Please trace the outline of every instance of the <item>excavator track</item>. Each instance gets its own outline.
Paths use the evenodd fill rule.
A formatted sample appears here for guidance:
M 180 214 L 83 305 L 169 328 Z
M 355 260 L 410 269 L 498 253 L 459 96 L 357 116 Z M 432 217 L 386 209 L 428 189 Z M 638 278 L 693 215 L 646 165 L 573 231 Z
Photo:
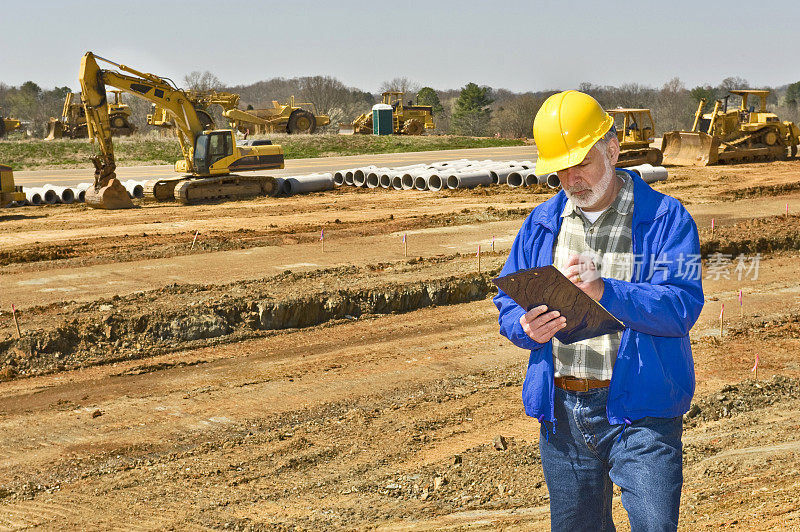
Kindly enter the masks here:
M 204 178 L 192 178 L 181 181 L 174 188 L 174 197 L 183 204 L 191 204 L 208 201 L 223 200 L 233 200 L 249 198 L 260 196 L 273 196 L 278 192 L 277 181 L 272 176 L 247 176 L 233 174 L 225 176 Z
M 144 185 L 144 198 L 152 198 L 158 201 L 173 201 L 175 198 L 175 187 L 181 182 L 188 179 L 193 179 L 189 176 L 177 176 L 177 177 L 149 180 Z

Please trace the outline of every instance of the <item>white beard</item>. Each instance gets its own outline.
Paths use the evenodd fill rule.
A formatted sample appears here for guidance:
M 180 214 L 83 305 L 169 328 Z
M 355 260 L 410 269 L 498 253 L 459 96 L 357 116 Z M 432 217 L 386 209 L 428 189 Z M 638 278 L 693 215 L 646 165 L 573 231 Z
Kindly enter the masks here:
M 575 186 L 570 189 L 564 189 L 566 196 L 573 201 L 574 205 L 580 208 L 587 208 L 597 203 L 600 198 L 604 196 L 612 184 L 612 180 L 615 175 L 615 169 L 608 158 L 603 152 L 604 170 L 604 175 L 600 182 L 592 188 L 588 189 L 588 193 L 579 198 L 574 195 Z

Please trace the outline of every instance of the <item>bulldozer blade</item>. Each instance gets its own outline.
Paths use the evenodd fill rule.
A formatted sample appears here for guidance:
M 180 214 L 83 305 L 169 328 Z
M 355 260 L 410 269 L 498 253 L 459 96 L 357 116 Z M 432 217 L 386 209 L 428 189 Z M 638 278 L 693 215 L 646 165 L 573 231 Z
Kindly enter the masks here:
M 93 185 L 86 190 L 85 199 L 86 204 L 94 208 L 113 210 L 118 209 L 133 208 L 134 206 L 126 189 L 115 177 L 109 180 L 107 185 L 96 189 Z
M 718 138 L 702 132 L 695 132 L 673 131 L 664 134 L 662 144 L 663 164 L 682 166 L 704 166 L 717 164 L 720 142 Z
M 355 129 L 353 125 L 351 124 L 339 124 L 339 134 L 346 135 L 354 135 L 355 133 Z

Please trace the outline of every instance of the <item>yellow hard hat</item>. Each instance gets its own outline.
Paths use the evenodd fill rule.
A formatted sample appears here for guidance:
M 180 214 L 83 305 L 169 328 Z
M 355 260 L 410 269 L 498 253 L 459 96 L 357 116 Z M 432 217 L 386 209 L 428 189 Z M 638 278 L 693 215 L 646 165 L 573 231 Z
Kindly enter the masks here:
M 572 89 L 552 95 L 543 103 L 534 120 L 533 133 L 538 152 L 535 170 L 536 175 L 542 175 L 561 170 L 580 163 L 595 143 L 603 137 L 613 125 L 614 120 L 600 105 L 595 99 L 584 93 Z

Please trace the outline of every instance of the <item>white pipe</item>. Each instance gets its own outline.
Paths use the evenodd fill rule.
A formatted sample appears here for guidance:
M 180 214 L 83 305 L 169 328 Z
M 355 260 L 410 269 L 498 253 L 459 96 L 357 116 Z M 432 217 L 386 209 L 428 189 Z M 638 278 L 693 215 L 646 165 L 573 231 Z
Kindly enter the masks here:
M 524 186 L 525 184 L 521 171 L 515 170 L 507 174 L 507 178 L 506 182 L 508 186 L 514 188 Z
M 284 185 L 287 195 L 293 195 L 303 193 L 315 192 L 334 189 L 333 177 L 331 173 L 318 173 L 285 178 Z
M 428 189 L 428 185 L 427 178 L 430 176 L 419 175 L 414 178 L 414 189 L 421 191 L 424 191 Z
M 363 167 L 358 168 L 353 171 L 353 185 L 359 187 L 364 187 L 366 182 L 366 176 L 369 172 L 378 168 L 377 166 L 372 165 Z
M 522 174 L 523 179 L 526 186 L 532 186 L 538 184 L 538 180 L 533 170 L 525 170 Z
M 556 172 L 551 172 L 545 176 L 545 184 L 552 189 L 556 189 L 560 187 L 560 180 Z
M 397 173 L 399 174 L 394 174 L 391 178 L 391 187 L 396 190 L 403 190 L 402 179 L 402 174 Z
M 26 201 L 31 205 L 37 206 L 43 204 L 43 200 L 41 194 L 38 189 L 30 188 L 28 189 L 23 189 L 26 195 Z
M 129 194 L 132 198 L 144 198 L 144 192 L 143 181 L 131 180 L 127 180 L 121 183 L 125 188 Z
M 32 192 L 39 194 L 42 203 L 50 204 L 54 204 L 58 202 L 58 196 L 52 188 L 44 188 L 48 186 L 46 185 L 43 187 L 39 187 L 31 189 Z
M 436 192 L 440 191 L 444 188 L 446 188 L 446 183 L 438 173 L 430 175 L 427 179 L 427 186 L 428 190 Z
M 74 202 L 75 198 L 73 191 L 70 188 L 66 187 L 51 185 L 44 185 L 49 187 L 57 195 L 57 202 L 66 204 L 70 204 Z
M 379 179 L 379 184 L 381 188 L 387 188 L 385 189 L 391 188 L 392 179 L 395 174 L 387 172 L 381 172 Z
M 353 186 L 354 171 L 351 168 L 350 170 L 346 170 L 344 176 L 344 184 L 346 185 Z
M 367 188 L 377 188 L 381 186 L 380 181 L 381 175 L 385 172 L 389 170 L 388 168 L 377 168 L 370 171 L 366 174 L 365 180 L 365 184 Z
M 409 173 L 404 173 L 401 177 L 401 190 L 410 190 L 414 188 L 414 183 L 416 176 Z
M 666 180 L 668 177 L 668 170 L 662 166 L 653 166 L 648 163 L 643 163 L 645 164 L 625 168 L 636 173 L 647 183 L 652 183 L 659 181 Z
M 337 170 L 333 175 L 334 182 L 335 186 L 340 186 L 345 184 L 345 176 L 346 170 Z
M 509 167 L 493 169 L 489 171 L 493 178 L 493 182 L 496 184 L 506 184 L 507 182 L 508 175 L 513 172 L 522 172 L 525 168 L 521 166 L 512 166 Z
M 492 183 L 492 177 L 486 170 L 480 170 L 479 171 L 453 174 L 448 176 L 446 181 L 448 188 L 452 189 L 461 188 L 472 188 L 481 185 L 488 185 Z

